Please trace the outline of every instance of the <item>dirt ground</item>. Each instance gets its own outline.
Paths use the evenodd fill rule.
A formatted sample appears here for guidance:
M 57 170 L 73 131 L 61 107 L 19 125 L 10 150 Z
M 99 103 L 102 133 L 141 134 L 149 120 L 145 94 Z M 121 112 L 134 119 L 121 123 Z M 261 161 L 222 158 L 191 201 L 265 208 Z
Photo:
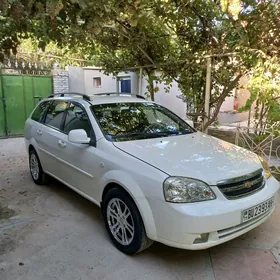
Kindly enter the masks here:
M 66 280 L 70 279 L 77 280 L 101 279 L 144 280 L 200 279 L 235 280 L 280 280 L 280 199 L 272 217 L 262 225 L 248 233 L 232 241 L 209 250 L 197 251 L 191 251 L 175 249 L 156 243 L 147 250 L 133 257 L 124 255 L 114 248 L 106 234 L 99 208 L 61 184 L 54 181 L 49 186 L 38 186 L 33 183 L 29 174 L 27 157 L 22 137 L 13 139 L 0 140 L 0 280 L 7 280 L 49 280 L 53 279 Z

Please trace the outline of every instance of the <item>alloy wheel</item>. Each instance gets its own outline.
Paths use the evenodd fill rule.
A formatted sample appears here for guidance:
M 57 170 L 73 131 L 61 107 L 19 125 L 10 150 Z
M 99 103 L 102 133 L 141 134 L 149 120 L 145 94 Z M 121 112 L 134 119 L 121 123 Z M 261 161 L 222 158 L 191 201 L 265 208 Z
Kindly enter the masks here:
M 35 180 L 38 180 L 39 176 L 40 169 L 39 168 L 39 163 L 37 158 L 35 154 L 33 152 L 30 156 L 30 169 L 32 176 Z
M 109 201 L 107 208 L 107 219 L 109 227 L 110 230 L 113 236 L 120 244 L 124 245 L 128 245 L 133 241 L 135 230 L 132 215 L 128 207 L 121 199 L 117 198 L 114 198 Z

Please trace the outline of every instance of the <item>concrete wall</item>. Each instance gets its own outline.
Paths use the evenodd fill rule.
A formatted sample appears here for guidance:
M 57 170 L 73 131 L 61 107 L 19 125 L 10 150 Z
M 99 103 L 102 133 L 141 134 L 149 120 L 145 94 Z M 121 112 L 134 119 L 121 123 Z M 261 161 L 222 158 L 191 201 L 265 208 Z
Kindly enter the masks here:
M 226 97 L 226 98 L 221 107 L 220 112 L 222 112 L 234 110 L 234 102 L 236 98 L 237 104 L 237 109 L 238 109 L 244 106 L 249 98 L 250 97 L 250 93 L 248 89 L 247 90 L 248 81 L 247 77 L 242 77 L 240 80 L 239 84 L 240 88 L 235 90 L 235 91 L 232 96 Z
M 248 84 L 248 77 L 244 76 L 240 79 L 239 83 L 239 87 L 236 91 L 235 95 L 236 101 L 236 108 L 237 110 L 241 108 L 245 105 L 247 101 L 250 97 L 250 92 L 247 88 Z M 248 121 L 249 117 L 249 111 L 245 112 L 232 114 L 228 113 L 228 114 L 223 113 L 219 113 L 219 121 L 222 123 L 231 123 L 235 122 Z M 256 104 L 256 102 L 255 101 L 252 105 L 251 110 L 252 110 L 251 114 L 251 118 L 253 118 Z M 223 111 L 222 109 L 221 112 Z
M 238 104 L 238 108 L 239 108 L 243 107 L 246 103 L 250 96 L 250 93 L 248 89 L 247 90 L 248 80 L 246 77 L 242 77 L 240 81 L 240 86 L 242 87 L 237 90 L 237 96 L 236 94 Z
M 249 112 L 244 112 L 240 113 L 236 112 L 220 112 L 218 116 L 218 120 L 219 124 L 229 124 L 238 122 L 247 121 L 248 119 Z
M 250 97 L 250 93 L 248 89 L 247 88 L 248 82 L 248 78 L 243 76 L 240 80 L 239 84 L 240 88 L 235 90 L 235 91 L 234 95 L 226 98 L 222 105 L 218 116 L 218 120 L 220 124 L 226 124 L 244 121 L 247 121 L 249 117 L 249 112 L 246 112 L 238 113 L 238 111 L 234 111 L 234 109 L 237 110 L 245 105 L 247 101 Z M 255 105 L 254 103 L 251 110 L 254 111 Z M 237 103 L 234 107 L 235 99 Z
M 85 93 L 84 73 L 84 72 L 83 68 L 79 67 L 68 66 L 67 69 L 67 70 L 69 74 L 69 90 L 70 92 Z
M 222 105 L 220 109 L 221 112 L 230 111 L 232 111 L 234 108 L 234 98 L 235 100 L 234 96 L 228 96 L 230 97 L 226 97 L 225 100 Z

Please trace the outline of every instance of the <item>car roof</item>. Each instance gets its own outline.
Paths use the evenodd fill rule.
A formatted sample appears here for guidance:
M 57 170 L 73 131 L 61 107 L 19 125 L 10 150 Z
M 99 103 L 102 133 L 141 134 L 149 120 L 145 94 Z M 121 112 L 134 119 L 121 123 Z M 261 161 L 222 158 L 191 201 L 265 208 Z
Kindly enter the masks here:
M 93 96 L 91 101 L 90 102 L 94 105 L 114 103 L 121 103 L 119 102 L 128 103 L 132 103 L 138 102 L 136 103 L 150 102 L 150 101 L 143 99 L 138 98 L 131 96 Z
M 142 96 L 124 93 L 116 93 L 112 92 L 114 93 L 106 93 L 87 95 L 79 94 L 75 95 L 75 93 L 69 93 L 69 95 L 68 96 L 66 92 L 62 94 L 67 96 L 62 96 L 61 97 L 62 93 L 57 95 L 51 96 L 47 99 L 50 100 L 58 100 L 77 101 L 84 104 L 88 104 L 89 103 L 93 105 L 107 104 L 114 103 L 134 103 L 153 102 L 148 100 L 147 100 Z

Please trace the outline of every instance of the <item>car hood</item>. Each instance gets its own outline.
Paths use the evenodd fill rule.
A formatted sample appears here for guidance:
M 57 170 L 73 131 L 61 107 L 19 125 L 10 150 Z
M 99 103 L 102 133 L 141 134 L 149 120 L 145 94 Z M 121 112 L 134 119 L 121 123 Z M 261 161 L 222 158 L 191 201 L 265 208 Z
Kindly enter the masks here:
M 216 185 L 216 181 L 242 176 L 262 168 L 257 155 L 245 149 L 199 132 L 190 134 L 177 136 L 139 140 L 119 142 L 114 142 L 114 145 L 121 150 L 161 170 L 171 176 L 182 176 L 194 178 L 202 180 L 210 185 Z

